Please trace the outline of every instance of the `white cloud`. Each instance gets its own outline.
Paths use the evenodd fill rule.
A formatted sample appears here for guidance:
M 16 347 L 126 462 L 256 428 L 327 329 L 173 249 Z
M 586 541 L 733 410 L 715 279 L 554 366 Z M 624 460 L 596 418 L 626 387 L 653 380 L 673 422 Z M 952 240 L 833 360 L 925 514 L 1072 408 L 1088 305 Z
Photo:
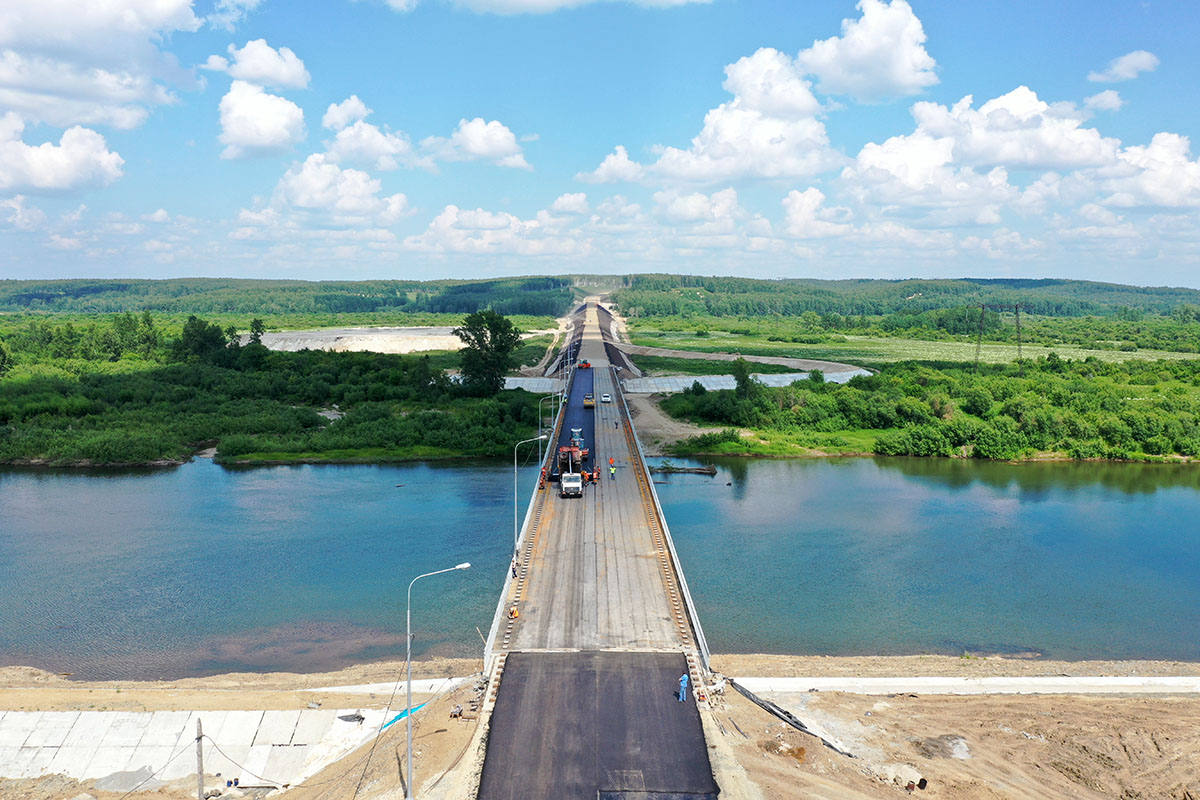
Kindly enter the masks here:
M 893 0 L 889 4 L 878 0 L 860 0 L 857 6 L 862 12 L 861 19 L 843 19 L 841 36 L 818 41 L 798 55 L 797 64 L 806 72 L 817 76 L 819 89 L 824 93 L 849 95 L 865 102 L 874 102 L 889 98 L 917 93 L 939 81 L 935 73 L 936 62 L 923 47 L 926 37 L 921 23 L 905 0 Z
M 104 124 L 127 129 L 142 124 L 152 107 L 175 101 L 166 84 L 194 88 L 195 78 L 180 67 L 173 56 L 159 50 L 160 43 L 174 31 L 194 31 L 201 25 L 191 9 L 191 0 L 115 0 L 81 3 L 74 0 L 7 0 L 0 4 L 0 108 L 19 113 L 26 119 L 66 127 L 77 123 Z
M 404 238 L 404 249 L 421 252 L 479 254 L 513 254 L 527 256 L 552 255 L 566 255 L 581 252 L 584 248 L 576 238 L 562 234 L 546 212 L 539 212 L 537 219 L 524 220 L 505 212 L 492 212 L 482 209 L 468 210 L 449 204 L 430 224 L 424 233 Z
M 170 222 L 170 215 L 163 208 L 159 208 L 154 212 L 149 214 L 143 215 L 142 219 L 146 221 L 158 223 Z
M 587 195 L 581 192 L 579 193 L 568 193 L 560 195 L 551 206 L 549 210 L 561 213 L 574 214 L 587 214 L 589 210 Z
M 623 182 L 635 182 L 641 179 L 644 174 L 643 166 L 629 158 L 626 148 L 619 144 L 612 153 L 608 155 L 595 170 L 589 173 L 578 173 L 575 179 L 590 183 Z
M 950 108 L 932 102 L 919 102 L 912 107 L 920 131 L 952 141 L 954 161 L 966 164 L 1048 169 L 1089 166 L 1110 163 L 1114 160 L 1120 144 L 1119 140 L 1102 137 L 1096 129 L 1082 127 L 1078 114 L 1067 113 L 1040 100 L 1035 92 L 1023 85 L 1010 92 L 986 102 L 977 110 L 972 108 L 973 98 L 969 95 Z
M 310 76 L 302 61 L 290 48 L 282 47 L 277 50 L 268 45 L 264 38 L 249 41 L 240 49 L 231 44 L 227 49 L 232 61 L 217 55 L 210 55 L 203 68 L 211 70 L 225 72 L 236 79 L 260 85 L 284 88 L 305 88 L 309 84 Z
M 1200 207 L 1200 163 L 1190 157 L 1190 142 L 1187 137 L 1171 133 L 1157 133 L 1148 146 L 1131 146 L 1121 151 L 1118 164 L 1106 170 L 1097 170 L 1095 174 L 1103 188 L 1112 193 L 1103 201 L 1108 205 L 1125 207 L 1146 206 L 1171 207 Z
M 295 166 L 282 177 L 276 189 L 276 199 L 294 208 L 326 211 L 345 223 L 366 222 L 374 224 L 391 224 L 408 212 L 408 199 L 402 194 L 382 196 L 382 182 L 359 170 L 343 168 L 328 160 L 324 154 L 312 154 L 300 165 Z
M 121 176 L 124 161 L 118 153 L 109 150 L 103 136 L 93 130 L 77 126 L 64 131 L 57 145 L 47 142 L 37 145 L 26 144 L 21 138 L 25 125 L 18 116 L 10 112 L 0 118 L 0 191 L 41 190 L 65 190 L 107 185 Z
M 262 0 L 216 0 L 213 13 L 207 16 L 205 20 L 210 26 L 232 31 L 236 25 L 260 4 Z
M 432 161 L 426 157 L 418 156 L 407 136 L 402 133 L 385 132 L 373 124 L 360 120 L 339 130 L 327 150 L 328 156 L 334 161 L 366 164 L 380 170 L 393 170 L 402 165 L 432 167 Z
M 1115 111 L 1120 109 L 1124 104 L 1124 102 L 1116 90 L 1108 89 L 1091 96 L 1084 98 L 1084 103 L 1085 107 L 1092 110 L 1105 111 Z
M 36 207 L 27 205 L 27 198 L 22 195 L 16 195 L 10 198 L 0 199 L 0 209 L 6 213 L 6 223 L 19 230 L 26 231 L 33 231 L 40 227 L 46 220 L 46 214 Z
M 322 126 L 334 131 L 339 131 L 356 121 L 363 120 L 373 112 L 355 94 L 350 97 L 338 104 L 331 104 L 322 118 Z
M 1089 73 L 1087 77 L 1089 81 L 1110 83 L 1134 79 L 1142 72 L 1154 71 L 1160 63 L 1158 58 L 1154 54 L 1144 50 L 1137 50 L 1126 54 L 1110 61 L 1106 69 L 1099 72 L 1094 71 Z
M 667 146 L 657 147 L 658 161 L 645 167 L 629 159 L 626 148 L 618 146 L 595 171 L 577 176 L 581 181 L 594 182 L 656 178 L 668 182 L 714 183 L 748 178 L 807 177 L 839 165 L 844 158 L 830 148 L 824 125 L 814 117 L 821 107 L 789 57 L 772 48 L 764 48 L 727 66 L 724 87 L 735 99 L 707 112 L 703 128 L 686 150 Z
M 736 191 L 731 187 L 709 195 L 702 193 L 682 194 L 674 190 L 656 192 L 653 197 L 658 206 L 659 213 L 666 219 L 672 222 L 714 222 L 731 220 L 742 213 Z
M 305 129 L 302 110 L 289 100 L 266 92 L 259 86 L 239 80 L 234 80 L 230 89 L 220 102 L 220 118 L 222 130 L 218 140 L 226 146 L 220 157 L 230 159 L 284 151 L 305 137 Z
M 445 161 L 458 161 L 485 159 L 504 167 L 531 169 L 513 132 L 497 120 L 485 121 L 478 117 L 471 120 L 461 119 L 457 128 L 449 138 L 429 137 L 422 141 L 422 147 Z
M 810 187 L 802 192 L 797 190 L 791 190 L 782 202 L 785 213 L 785 231 L 791 236 L 804 239 L 822 238 L 841 236 L 851 231 L 851 226 L 845 222 L 836 220 L 847 220 L 850 216 L 849 210 L 842 208 L 824 208 L 825 196 L 818 188 Z

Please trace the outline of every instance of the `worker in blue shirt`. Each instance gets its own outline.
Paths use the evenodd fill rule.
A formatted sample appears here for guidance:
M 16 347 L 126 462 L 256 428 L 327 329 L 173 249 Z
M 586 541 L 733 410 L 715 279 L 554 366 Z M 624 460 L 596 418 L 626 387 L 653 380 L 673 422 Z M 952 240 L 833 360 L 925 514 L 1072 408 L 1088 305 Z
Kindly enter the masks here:
M 687 697 L 688 678 L 688 674 L 684 673 L 679 680 L 678 702 L 685 702 Z

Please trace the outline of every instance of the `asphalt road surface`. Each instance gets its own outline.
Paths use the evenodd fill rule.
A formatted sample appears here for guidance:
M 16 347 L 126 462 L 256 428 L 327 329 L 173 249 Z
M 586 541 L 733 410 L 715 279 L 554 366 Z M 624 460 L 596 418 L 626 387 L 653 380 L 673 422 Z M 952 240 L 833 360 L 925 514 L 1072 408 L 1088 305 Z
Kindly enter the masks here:
M 712 775 L 699 714 L 691 693 L 684 704 L 675 698 L 679 677 L 687 670 L 682 653 L 607 652 L 509 653 L 493 714 L 478 800 L 714 800 L 719 790 Z

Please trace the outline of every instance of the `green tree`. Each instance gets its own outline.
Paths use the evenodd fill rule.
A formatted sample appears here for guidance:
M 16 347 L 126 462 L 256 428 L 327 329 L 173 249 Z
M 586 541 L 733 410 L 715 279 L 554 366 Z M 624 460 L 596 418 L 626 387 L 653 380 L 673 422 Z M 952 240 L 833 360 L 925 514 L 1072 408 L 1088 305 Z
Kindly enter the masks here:
M 262 335 L 266 331 L 265 324 L 260 318 L 255 318 L 251 320 L 250 329 L 250 342 L 256 344 L 261 344 Z
M 0 378 L 12 368 L 13 364 L 12 356 L 4 344 L 3 340 L 0 340 Z
M 463 384 L 472 394 L 493 395 L 503 389 L 504 377 L 510 368 L 514 352 L 520 343 L 520 332 L 509 319 L 490 309 L 485 309 L 471 314 L 464 318 L 463 324 L 452 332 L 465 343 L 460 353 Z
M 743 358 L 739 358 L 734 361 L 731 370 L 736 382 L 736 395 L 740 398 L 747 398 L 755 396 L 757 387 L 761 385 L 752 377 L 750 364 Z

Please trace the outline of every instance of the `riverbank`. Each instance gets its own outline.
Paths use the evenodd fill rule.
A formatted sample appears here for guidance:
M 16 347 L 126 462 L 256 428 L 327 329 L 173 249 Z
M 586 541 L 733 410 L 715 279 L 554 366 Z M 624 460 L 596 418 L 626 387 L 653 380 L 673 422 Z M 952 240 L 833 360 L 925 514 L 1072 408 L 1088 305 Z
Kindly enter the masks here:
M 894 797 L 911 775 L 928 780 L 927 796 L 991 800 L 1027 798 L 1192 797 L 1200 758 L 1200 700 L 1194 696 L 1154 697 L 1051 695 L 930 696 L 904 693 L 884 697 L 830 692 L 772 695 L 772 699 L 855 754 L 853 759 L 822 746 L 819 740 L 789 727 L 730 689 L 707 712 L 715 724 L 708 732 L 715 759 L 732 758 L 724 772 L 741 770 L 761 794 L 741 794 L 732 786 L 730 796 L 783 800 L 796 797 L 878 799 Z M 82 682 L 27 667 L 0 668 L 0 711 L 294 709 L 318 702 L 329 708 L 382 708 L 405 669 L 402 661 L 388 661 L 321 673 L 241 673 L 175 681 Z M 1143 676 L 1200 674 L 1200 663 L 1159 661 L 1052 661 L 1001 657 L 957 658 L 943 656 L 837 657 L 720 654 L 713 656 L 713 668 L 734 676 L 985 676 L 1078 675 Z M 449 720 L 449 707 L 471 695 L 467 686 L 441 699 L 414 720 L 417 766 L 427 796 L 449 798 L 473 767 L 467 754 L 477 726 Z M 17 800 L 65 800 L 86 791 L 99 800 L 116 800 L 125 793 L 97 790 L 95 780 L 78 782 L 53 775 L 21 780 L 0 779 L 0 795 Z M 288 792 L 289 797 L 349 798 L 355 795 L 368 743 Z M 382 798 L 400 785 L 395 758 L 375 756 L 359 798 Z M 413 662 L 414 679 L 475 675 L 483 666 L 479 659 L 437 659 Z M 161 800 L 194 798 L 195 784 L 186 778 L 141 794 Z M 385 733 L 382 752 L 403 751 L 403 725 Z M 329 692 L 335 686 L 358 687 L 358 692 Z M 448 778 L 435 787 L 428 785 L 448 769 Z

